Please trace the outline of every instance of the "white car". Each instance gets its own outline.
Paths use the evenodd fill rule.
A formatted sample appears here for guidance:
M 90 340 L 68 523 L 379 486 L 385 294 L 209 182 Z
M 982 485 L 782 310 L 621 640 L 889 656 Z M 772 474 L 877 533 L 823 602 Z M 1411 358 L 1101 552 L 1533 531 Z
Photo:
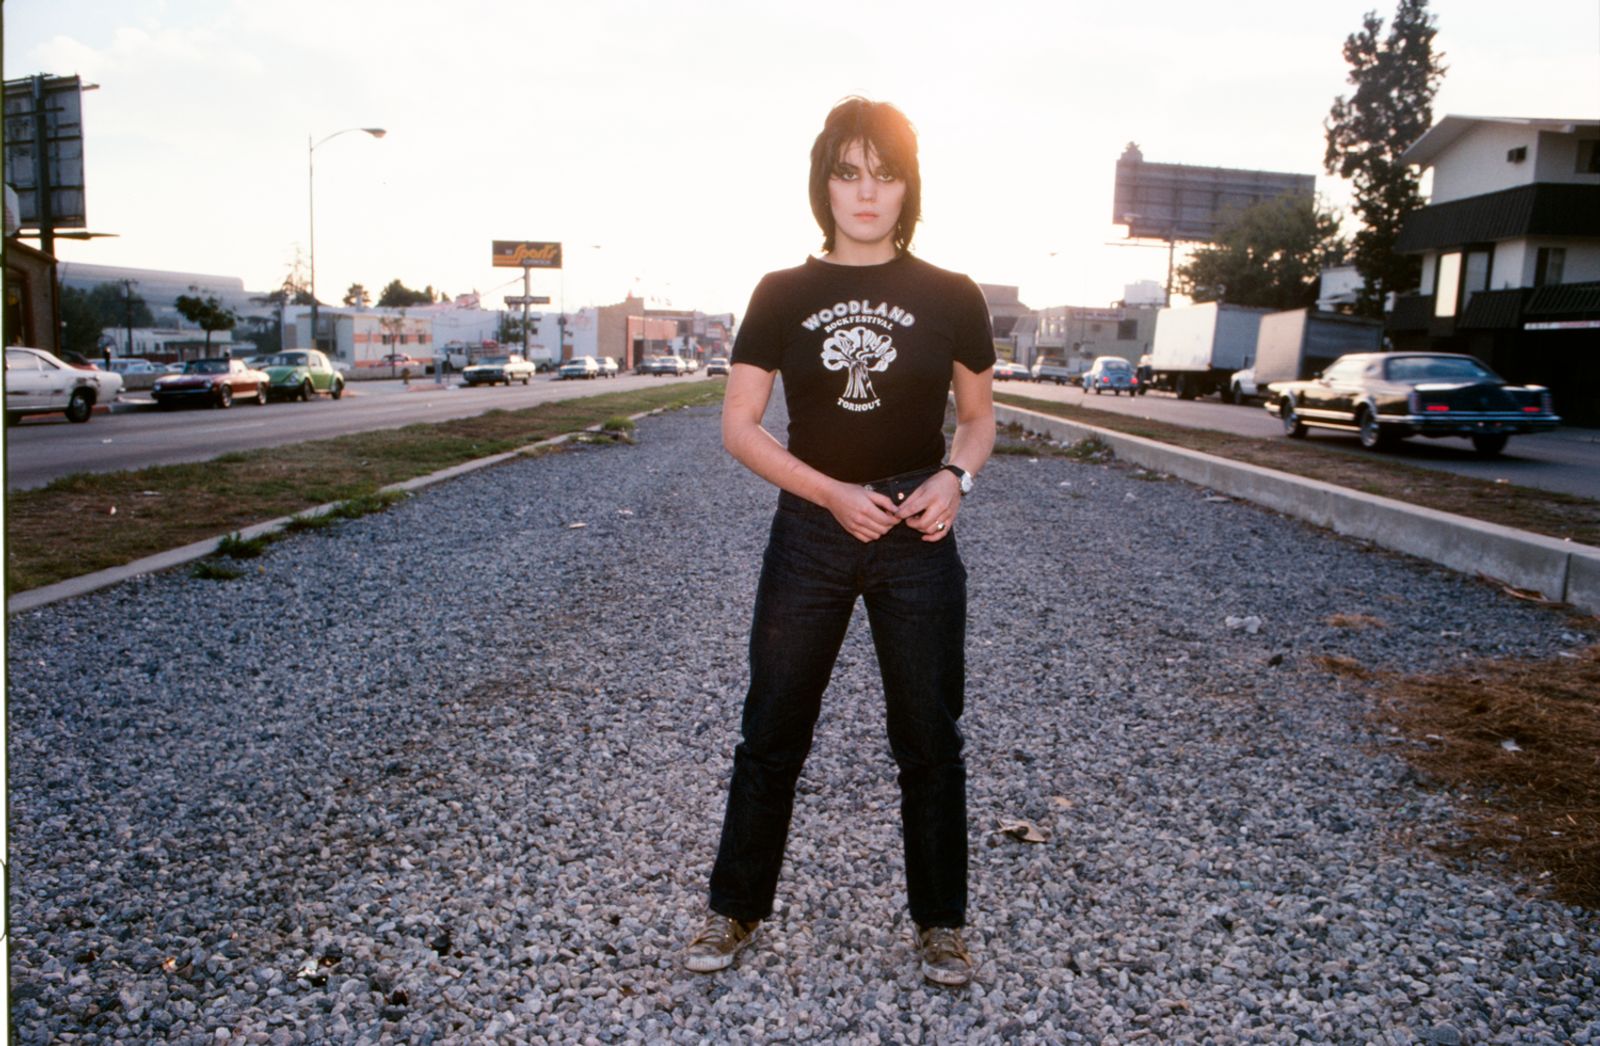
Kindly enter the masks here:
M 163 365 L 155 364 L 146 359 L 138 358 L 114 358 L 109 361 L 108 369 L 115 373 L 123 375 L 136 374 L 163 374 L 168 372 Z
M 13 426 L 26 414 L 64 412 L 69 422 L 88 422 L 96 403 L 110 403 L 120 395 L 123 383 L 121 376 L 112 372 L 70 366 L 48 351 L 24 347 L 7 347 L 5 351 L 5 407 L 6 423 Z
M 1253 366 L 1236 372 L 1231 377 L 1228 388 L 1223 391 L 1223 401 L 1242 405 L 1253 399 L 1264 398 L 1267 394 L 1266 390 L 1257 385 Z
M 557 374 L 558 380 L 593 379 L 601 376 L 601 367 L 595 357 L 586 355 L 575 357 L 561 364 Z

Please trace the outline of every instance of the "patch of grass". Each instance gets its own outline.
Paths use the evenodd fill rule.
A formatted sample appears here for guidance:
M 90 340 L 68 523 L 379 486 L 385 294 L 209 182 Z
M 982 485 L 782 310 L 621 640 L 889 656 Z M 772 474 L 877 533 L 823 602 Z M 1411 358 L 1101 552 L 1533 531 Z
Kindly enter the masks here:
M 631 417 L 619 416 L 608 419 L 602 423 L 602 430 L 609 432 L 632 433 L 636 430 L 636 424 Z
M 516 411 L 495 410 L 479 416 L 364 433 L 282 447 L 226 454 L 210 461 L 103 474 L 79 473 L 59 479 L 43 488 L 6 495 L 6 578 L 9 591 L 17 592 L 118 565 L 276 517 L 292 515 L 321 504 L 364 498 L 391 484 L 634 413 L 719 403 L 724 389 L 721 383 L 693 382 L 565 400 Z
M 1585 544 L 1600 545 L 1600 500 L 1471 478 L 1364 455 L 1353 455 L 1314 440 L 1262 439 L 1193 428 L 997 391 L 997 402 L 1232 459 L 1430 508 Z
M 234 559 L 246 559 L 257 558 L 263 554 L 273 539 L 266 534 L 246 539 L 236 532 L 220 539 L 215 554 Z
M 314 515 L 302 515 L 293 516 L 284 526 L 282 532 L 286 534 L 293 534 L 322 531 L 332 527 L 339 519 L 328 514 Z
M 223 581 L 234 580 L 243 576 L 244 571 L 214 560 L 206 559 L 195 563 L 190 571 L 190 576 L 198 579 Z
M 347 499 L 334 506 L 324 517 L 332 521 L 357 519 L 370 514 L 383 511 L 407 497 L 405 493 L 394 491 L 378 491 L 373 493 Z
M 1403 752 L 1424 782 L 1453 794 L 1467 833 L 1467 841 L 1438 844 L 1443 852 L 1505 860 L 1563 901 L 1600 909 L 1600 684 L 1600 644 L 1577 653 L 1545 660 L 1480 660 L 1436 674 L 1408 675 L 1369 669 L 1346 659 L 1321 659 L 1326 668 L 1362 681 L 1375 699 L 1374 720 L 1410 741 Z

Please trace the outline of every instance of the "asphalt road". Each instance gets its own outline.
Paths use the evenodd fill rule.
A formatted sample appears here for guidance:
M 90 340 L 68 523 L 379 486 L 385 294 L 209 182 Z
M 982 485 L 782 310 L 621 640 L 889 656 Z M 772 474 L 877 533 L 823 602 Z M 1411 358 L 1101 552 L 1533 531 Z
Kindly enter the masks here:
M 237 405 L 225 411 L 201 407 L 176 410 L 98 413 L 86 424 L 71 424 L 58 414 L 28 418 L 5 432 L 6 490 L 33 489 L 72 472 L 105 472 L 204 460 L 226 453 L 479 414 L 495 408 L 519 409 L 561 399 L 658 386 L 663 382 L 708 380 L 698 374 L 681 377 L 627 376 L 587 381 L 555 381 L 548 375 L 539 375 L 528 385 L 473 387 L 435 384 L 430 378 L 405 385 L 398 381 L 353 381 L 340 401 L 320 397 L 304 403 L 274 401 L 267 406 Z M 124 401 L 148 397 L 148 393 L 125 394 Z
M 1381 454 L 1362 448 L 1356 435 L 1314 430 L 1307 436 L 1310 443 L 1359 457 L 1380 457 L 1466 476 L 1600 499 L 1600 430 L 1565 427 L 1550 433 L 1513 436 L 1503 454 L 1491 460 L 1477 457 L 1468 438 L 1407 439 L 1392 452 Z M 996 390 L 1186 426 L 1265 438 L 1283 438 L 1281 424 L 1260 405 L 1228 405 L 1214 399 L 1182 401 L 1162 392 L 1139 397 L 1088 394 L 1075 387 L 1001 381 Z

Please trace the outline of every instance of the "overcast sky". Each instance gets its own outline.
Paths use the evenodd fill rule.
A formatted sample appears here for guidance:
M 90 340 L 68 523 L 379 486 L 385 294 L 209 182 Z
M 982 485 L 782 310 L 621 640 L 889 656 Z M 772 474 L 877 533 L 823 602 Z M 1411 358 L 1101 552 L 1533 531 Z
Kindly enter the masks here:
M 684 307 L 740 312 L 761 272 L 796 263 L 820 245 L 805 195 L 807 152 L 829 106 L 851 92 L 896 102 L 921 134 L 925 219 L 915 243 L 921 257 L 988 282 L 1019 284 L 1028 305 L 1102 305 L 1121 296 L 1125 282 L 1165 278 L 1165 251 L 1109 246 L 1123 231 L 1109 222 L 1115 161 L 1130 140 L 1152 161 L 1314 173 L 1331 203 L 1347 201 L 1343 184 L 1322 174 L 1323 118 L 1346 84 L 1341 42 L 1358 27 L 1370 0 L 1244 0 L 1218 5 L 1181 0 L 946 3 L 569 0 L 564 3 L 409 0 L 9 0 L 3 7 L 5 77 L 77 73 L 100 89 L 84 95 L 89 228 L 119 238 L 57 243 L 62 259 L 238 276 L 253 290 L 276 286 L 307 241 L 307 144 L 349 127 L 383 126 L 385 139 L 349 133 L 316 149 L 317 283 L 321 299 L 337 301 L 353 281 L 375 293 L 391 279 L 457 293 L 478 289 L 495 308 L 516 273 L 490 267 L 491 239 L 561 240 L 567 246 L 565 274 L 536 273 L 534 287 L 571 307 L 619 300 L 630 289 Z M 1600 116 L 1600 2 L 1548 0 L 1513 6 L 1487 0 L 1437 0 L 1432 6 L 1448 68 L 1434 118 L 1450 113 L 1575 118 Z

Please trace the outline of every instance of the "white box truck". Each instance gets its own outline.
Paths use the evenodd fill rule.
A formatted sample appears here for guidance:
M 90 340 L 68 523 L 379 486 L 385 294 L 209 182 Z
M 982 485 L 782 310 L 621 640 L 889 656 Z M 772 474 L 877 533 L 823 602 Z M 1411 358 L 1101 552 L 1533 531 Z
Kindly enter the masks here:
M 1233 373 L 1250 365 L 1255 355 L 1260 320 L 1270 309 L 1213 303 L 1163 308 L 1158 314 L 1149 363 L 1157 386 L 1174 390 L 1181 400 L 1216 392 L 1227 393 Z
M 1305 380 L 1324 369 L 1336 358 L 1347 353 L 1377 351 L 1383 349 L 1383 329 L 1381 321 L 1307 309 L 1275 312 L 1260 319 L 1253 374 L 1257 388 L 1264 390 L 1269 383 Z

